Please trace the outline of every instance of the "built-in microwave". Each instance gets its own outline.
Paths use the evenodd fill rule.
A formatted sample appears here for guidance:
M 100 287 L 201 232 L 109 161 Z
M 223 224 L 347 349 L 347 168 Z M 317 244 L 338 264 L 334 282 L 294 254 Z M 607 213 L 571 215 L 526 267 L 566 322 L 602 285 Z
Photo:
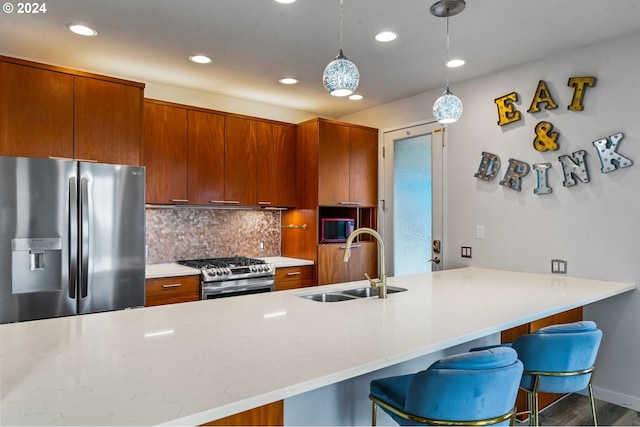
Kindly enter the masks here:
M 355 230 L 355 220 L 351 218 L 322 218 L 321 223 L 321 234 L 320 239 L 321 243 L 345 242 L 350 234 Z

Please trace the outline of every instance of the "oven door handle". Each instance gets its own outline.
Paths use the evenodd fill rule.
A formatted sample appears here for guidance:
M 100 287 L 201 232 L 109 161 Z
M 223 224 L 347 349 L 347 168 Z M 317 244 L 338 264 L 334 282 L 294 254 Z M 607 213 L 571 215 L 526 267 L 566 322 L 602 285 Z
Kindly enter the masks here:
M 250 292 L 258 290 L 264 290 L 264 292 L 269 292 L 273 291 L 275 282 L 273 278 L 267 280 L 263 280 L 232 286 L 206 286 L 206 284 L 202 282 L 202 299 L 207 299 L 206 295 L 231 295 L 235 293 L 239 293 Z

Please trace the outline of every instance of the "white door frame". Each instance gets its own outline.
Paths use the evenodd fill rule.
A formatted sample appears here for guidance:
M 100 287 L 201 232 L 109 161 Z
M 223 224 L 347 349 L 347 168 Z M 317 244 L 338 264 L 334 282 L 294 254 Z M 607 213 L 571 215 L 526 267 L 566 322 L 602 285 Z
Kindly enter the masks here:
M 386 245 L 385 266 L 389 275 L 394 274 L 392 227 L 391 222 L 387 223 L 392 207 L 386 201 L 391 197 L 384 192 L 393 190 L 393 176 L 391 171 L 387 171 L 387 166 L 384 155 L 386 138 L 399 139 L 402 131 L 408 136 L 416 136 L 432 133 L 432 173 L 433 179 L 432 198 L 432 236 L 434 240 L 440 240 L 441 244 L 440 253 L 432 255 L 440 257 L 440 263 L 432 265 L 434 271 L 445 268 L 446 264 L 445 254 L 446 230 L 446 157 L 445 128 L 436 121 L 432 120 L 407 124 L 399 127 L 382 130 L 379 135 L 379 147 L 378 154 L 379 170 L 378 185 L 379 201 L 378 229 Z

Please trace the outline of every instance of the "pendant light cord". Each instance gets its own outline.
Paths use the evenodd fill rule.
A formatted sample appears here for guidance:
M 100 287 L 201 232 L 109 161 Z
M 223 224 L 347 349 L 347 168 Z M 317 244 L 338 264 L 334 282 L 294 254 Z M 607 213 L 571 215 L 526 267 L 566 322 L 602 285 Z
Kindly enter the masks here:
M 339 44 L 340 54 L 342 54 L 343 31 L 343 0 L 340 0 L 340 37 Z
M 449 14 L 447 14 L 446 19 L 446 61 L 445 65 L 446 71 L 446 90 L 449 91 L 449 74 L 448 70 L 449 66 L 448 67 L 449 59 L 449 47 L 450 43 L 449 36 Z

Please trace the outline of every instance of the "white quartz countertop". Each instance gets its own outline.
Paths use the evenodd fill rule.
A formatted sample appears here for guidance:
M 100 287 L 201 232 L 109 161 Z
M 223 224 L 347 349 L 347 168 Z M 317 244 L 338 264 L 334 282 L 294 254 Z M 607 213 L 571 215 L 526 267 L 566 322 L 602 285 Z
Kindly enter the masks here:
M 284 267 L 294 267 L 310 265 L 314 265 L 314 262 L 311 260 L 300 259 L 287 257 L 278 256 L 276 257 L 262 257 L 261 259 L 265 260 L 265 262 L 272 264 L 277 268 Z
M 193 275 L 199 275 L 201 270 L 190 267 L 185 266 L 175 263 L 165 263 L 163 264 L 152 264 L 146 265 L 145 274 L 145 279 L 156 278 L 171 277 Z
M 354 377 L 500 331 L 527 322 L 636 289 L 633 284 L 472 268 L 466 268 L 409 276 L 389 278 L 389 285 L 406 287 L 409 291 L 390 295 L 387 300 L 372 298 L 322 304 L 298 296 L 332 289 L 367 285 L 365 281 L 302 289 L 20 323 L 0 325 L 0 425 L 152 425 L 157 424 L 196 425 Z
M 145 279 L 193 275 L 199 275 L 201 270 L 174 263 L 164 263 L 162 264 L 152 264 L 146 265 Z M 276 268 L 283 267 L 293 267 L 309 265 L 313 265 L 314 261 L 287 257 L 275 256 L 277 257 L 261 257 L 265 262 L 273 264 Z

